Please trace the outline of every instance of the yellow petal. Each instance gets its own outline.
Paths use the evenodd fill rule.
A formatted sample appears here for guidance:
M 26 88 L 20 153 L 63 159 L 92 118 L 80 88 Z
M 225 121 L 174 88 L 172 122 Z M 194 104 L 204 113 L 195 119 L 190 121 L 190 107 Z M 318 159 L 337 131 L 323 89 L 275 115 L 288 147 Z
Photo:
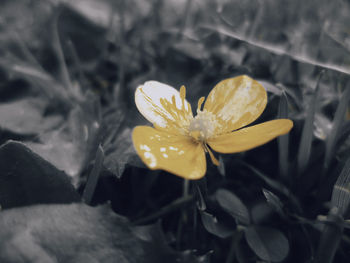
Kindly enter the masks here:
M 261 114 L 265 108 L 267 100 L 267 95 L 263 86 L 258 82 L 247 76 L 243 75 L 238 77 L 227 79 L 220 82 L 212 89 L 208 96 L 203 109 L 215 114 L 219 124 L 216 132 L 220 134 L 229 132 L 233 130 L 238 129 L 256 120 Z
M 138 126 L 133 129 L 132 137 L 135 149 L 142 160 L 150 169 L 162 169 L 181 177 L 188 179 L 200 179 L 205 175 L 206 169 L 206 162 L 204 149 L 201 144 L 195 142 L 194 140 L 187 136 L 179 135 L 175 135 L 146 126 Z
M 170 86 L 156 81 L 148 81 L 138 87 L 135 93 L 135 102 L 138 109 L 142 115 L 156 127 L 165 128 L 173 132 L 174 130 L 178 131 L 181 127 L 188 126 L 189 119 L 193 118 L 191 107 L 185 98 L 185 87 L 181 87 L 181 95 L 177 90 Z
M 249 127 L 245 128 L 229 133 L 220 135 L 214 138 L 209 139 L 207 142 L 213 150 L 223 153 L 233 153 L 245 151 L 259 146 L 264 144 L 281 135 L 285 134 L 289 132 L 293 126 L 293 122 L 288 119 L 277 119 Z

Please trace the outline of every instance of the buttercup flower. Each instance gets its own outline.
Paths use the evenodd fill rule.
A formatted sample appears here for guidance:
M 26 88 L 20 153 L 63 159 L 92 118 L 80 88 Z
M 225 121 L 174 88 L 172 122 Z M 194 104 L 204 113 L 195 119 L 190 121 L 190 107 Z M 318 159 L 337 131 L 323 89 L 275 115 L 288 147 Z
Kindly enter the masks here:
M 142 161 L 151 169 L 162 169 L 181 177 L 188 179 L 200 179 L 206 174 L 206 160 L 205 153 L 208 152 L 213 163 L 217 166 L 218 162 L 211 150 L 222 153 L 233 153 L 245 151 L 264 144 L 277 137 L 289 132 L 293 125 L 292 121 L 288 119 L 280 119 L 269 121 L 249 127 L 242 128 L 257 119 L 265 108 L 267 101 L 267 93 L 261 84 L 246 75 L 238 77 L 227 79 L 220 82 L 211 90 L 202 108 L 205 98 L 201 97 L 198 102 L 197 114 L 194 118 L 190 105 L 185 98 L 186 90 L 184 86 L 180 87 L 180 92 L 168 85 L 155 81 L 149 81 L 138 87 L 135 93 L 135 102 L 138 109 L 145 118 L 152 123 L 154 127 L 144 126 L 138 126 L 134 128 L 132 135 L 134 146 Z

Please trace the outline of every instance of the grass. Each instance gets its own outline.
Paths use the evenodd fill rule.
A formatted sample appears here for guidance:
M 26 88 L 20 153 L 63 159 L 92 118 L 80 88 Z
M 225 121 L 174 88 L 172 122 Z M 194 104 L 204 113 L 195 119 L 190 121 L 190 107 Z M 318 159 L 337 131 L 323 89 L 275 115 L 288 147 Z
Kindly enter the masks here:
M 341 212 L 333 212 L 341 204 L 348 205 L 347 194 L 350 185 L 334 186 L 339 175 L 345 183 L 349 175 L 346 163 L 350 154 L 348 119 L 346 115 L 349 105 L 349 53 L 342 33 L 346 32 L 344 11 L 337 17 L 322 12 L 325 5 L 336 8 L 324 0 L 314 5 L 298 1 L 288 1 L 284 4 L 269 0 L 260 8 L 254 8 L 260 1 L 168 1 L 158 0 L 136 1 L 90 1 L 55 4 L 49 1 L 27 2 L 19 1 L 4 1 L 0 12 L 3 18 L 0 22 L 0 109 L 1 145 L 10 139 L 26 143 L 27 147 L 66 173 L 87 204 L 94 207 L 108 202 L 115 213 L 125 216 L 134 226 L 160 222 L 164 238 L 152 237 L 175 251 L 192 251 L 197 262 L 311 262 L 347 262 L 349 251 L 348 209 L 341 207 Z M 165 172 L 147 170 L 135 153 L 130 136 L 132 127 L 147 123 L 135 108 L 133 95 L 137 86 L 148 80 L 158 80 L 178 88 L 185 84 L 189 101 L 209 93 L 214 84 L 225 78 L 246 74 L 267 84 L 268 104 L 259 121 L 287 117 L 295 122 L 291 133 L 256 149 L 238 154 L 220 156 L 219 169 L 208 162 L 208 171 L 205 180 L 183 184 L 183 180 Z M 11 104 L 32 98 L 40 98 L 42 105 L 30 104 L 24 112 L 9 110 Z M 6 206 L 6 200 L 0 195 L 1 213 L 22 204 Z M 34 117 L 38 120 L 37 130 L 30 125 Z M 323 253 L 328 244 L 334 244 L 330 253 Z M 164 252 L 152 243 L 152 247 L 159 255 Z M 331 201 L 332 192 L 338 198 L 336 203 Z M 327 215 L 327 222 L 320 220 L 320 215 Z M 167 257 L 175 259 L 177 254 L 168 253 Z M 183 257 L 183 262 L 195 262 Z M 6 198 L 17 200 L 15 195 Z M 348 6 L 344 3 L 342 8 L 347 10 Z M 337 26 L 337 31 L 328 30 Z

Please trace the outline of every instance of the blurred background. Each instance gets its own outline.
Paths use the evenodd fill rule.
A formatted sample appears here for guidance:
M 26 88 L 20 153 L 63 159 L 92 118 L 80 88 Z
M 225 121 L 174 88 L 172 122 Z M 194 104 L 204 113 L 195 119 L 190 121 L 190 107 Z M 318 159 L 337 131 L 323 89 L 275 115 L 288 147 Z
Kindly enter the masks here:
M 96 190 L 89 195 L 91 205 L 110 203 L 112 209 L 136 224 L 151 224 L 161 219 L 161 227 L 167 237 L 166 242 L 175 250 L 196 250 L 198 255 L 207 255 L 197 262 L 306 262 L 322 256 L 323 247 L 319 242 L 326 230 L 320 218 L 327 215 L 333 206 L 342 211 L 336 213 L 338 232 L 332 232 L 336 237 L 325 236 L 326 244 L 336 244 L 326 262 L 343 262 L 349 257 L 350 237 L 345 222 L 349 199 L 346 161 L 350 154 L 349 93 L 350 55 L 350 2 L 343 0 L 324 1 L 300 0 L 88 0 L 0 0 L 0 141 L 2 145 L 9 140 L 20 141 L 31 152 L 65 173 L 79 194 L 83 195 L 88 179 L 96 165 L 99 148 L 104 154 L 97 173 L 98 180 Z M 195 110 L 198 98 L 206 95 L 221 79 L 247 74 L 262 83 L 268 93 L 268 105 L 258 122 L 279 118 L 291 118 L 295 123 L 291 133 L 266 145 L 245 153 L 221 156 L 219 169 L 208 163 L 207 182 L 190 185 L 191 199 L 172 204 L 182 195 L 183 183 L 181 179 L 162 171 L 148 171 L 134 151 L 130 135 L 134 126 L 148 124 L 134 106 L 134 93 L 137 86 L 150 79 L 166 83 L 178 89 L 183 84 L 187 89 L 187 98 Z M 41 180 L 41 176 L 21 181 L 21 190 L 14 190 L 20 183 L 11 179 L 0 179 L 0 203 L 3 209 L 46 203 L 62 203 L 54 198 L 49 202 L 46 182 L 40 193 L 32 190 L 35 183 Z M 3 147 L 4 157 L 9 149 Z M 334 223 L 335 219 L 328 216 L 328 220 Z M 22 169 L 29 169 L 26 162 Z M 342 181 L 336 181 L 342 173 Z M 230 201 L 228 207 L 224 200 Z

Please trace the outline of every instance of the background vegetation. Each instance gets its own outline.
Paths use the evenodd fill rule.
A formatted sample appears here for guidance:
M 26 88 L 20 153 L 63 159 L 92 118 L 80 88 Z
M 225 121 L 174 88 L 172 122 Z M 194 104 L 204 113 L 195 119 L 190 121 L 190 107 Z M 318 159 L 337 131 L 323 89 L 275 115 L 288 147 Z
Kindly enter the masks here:
M 349 5 L 347 1 L 294 1 L 184 0 L 179 1 L 151 0 L 76 0 L 72 1 L 46 0 L 2 0 L 0 4 L 0 202 L 0 262 L 153 262 L 326 262 L 348 262 L 350 243 L 348 222 L 350 151 L 349 76 L 350 70 Z M 213 86 L 222 79 L 246 74 L 260 81 L 268 91 L 268 106 L 257 122 L 282 117 L 295 121 L 291 133 L 263 146 L 244 153 L 220 156 L 220 169 L 208 162 L 208 171 L 205 179 L 190 183 L 189 195 L 183 195 L 183 179 L 162 171 L 149 171 L 136 155 L 131 142 L 131 132 L 134 126 L 148 123 L 136 109 L 133 96 L 136 87 L 148 80 L 158 80 L 178 88 L 185 84 L 189 101 L 195 103 L 200 96 L 206 96 Z

